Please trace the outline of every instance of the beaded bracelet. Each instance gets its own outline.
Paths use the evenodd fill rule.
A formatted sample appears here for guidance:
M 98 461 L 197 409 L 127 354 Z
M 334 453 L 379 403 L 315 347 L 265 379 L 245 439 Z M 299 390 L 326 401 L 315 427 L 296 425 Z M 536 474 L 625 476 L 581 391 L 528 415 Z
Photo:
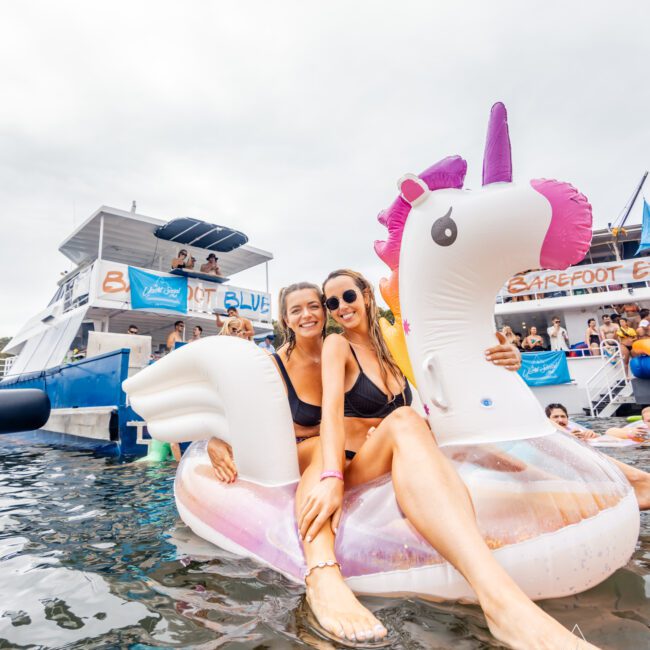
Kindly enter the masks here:
M 314 570 L 328 567 L 337 566 L 341 571 L 341 566 L 339 562 L 335 560 L 328 560 L 326 561 L 320 562 L 308 568 L 307 569 L 304 575 L 305 580 Z
M 337 470 L 326 470 L 321 473 L 320 477 L 320 481 L 329 478 L 336 478 L 344 482 L 344 478 L 342 472 Z

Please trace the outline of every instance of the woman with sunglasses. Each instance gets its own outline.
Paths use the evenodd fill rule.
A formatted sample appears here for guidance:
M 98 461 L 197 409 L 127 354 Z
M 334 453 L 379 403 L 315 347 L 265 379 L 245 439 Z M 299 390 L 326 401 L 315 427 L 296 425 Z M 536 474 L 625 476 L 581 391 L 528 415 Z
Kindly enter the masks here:
M 340 517 L 344 486 L 349 488 L 391 473 L 398 505 L 415 528 L 466 578 L 478 597 L 493 636 L 514 648 L 593 648 L 588 644 L 581 644 L 571 633 L 535 605 L 495 560 L 477 528 L 472 503 L 464 483 L 438 447 L 426 421 L 410 408 L 411 390 L 385 345 L 378 328 L 377 309 L 371 285 L 360 274 L 345 269 L 331 273 L 323 285 L 327 308 L 344 332 L 328 336 L 323 345 L 322 371 L 323 391 L 320 445 L 314 445 L 314 458 L 304 472 L 296 496 L 299 532 L 304 545 L 307 568 L 306 579 L 308 601 L 319 623 L 329 632 L 354 642 L 386 637 L 387 630 L 359 602 L 344 581 L 334 554 L 334 542 Z M 519 364 L 519 355 L 511 346 L 499 345 L 485 352 L 488 360 L 514 370 Z

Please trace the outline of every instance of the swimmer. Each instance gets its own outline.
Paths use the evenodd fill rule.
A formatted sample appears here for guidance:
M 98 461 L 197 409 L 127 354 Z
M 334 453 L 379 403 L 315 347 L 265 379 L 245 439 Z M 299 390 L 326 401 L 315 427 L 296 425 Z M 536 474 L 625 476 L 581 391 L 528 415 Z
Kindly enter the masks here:
M 321 626 L 331 633 L 352 642 L 384 638 L 387 631 L 357 599 L 344 582 L 334 554 L 334 542 L 340 518 L 344 490 L 391 473 L 397 501 L 405 516 L 431 545 L 459 570 L 474 589 L 494 637 L 513 648 L 594 648 L 582 642 L 532 602 L 497 563 L 478 530 L 469 493 L 449 461 L 442 455 L 425 420 L 410 408 L 411 390 L 385 345 L 378 328 L 377 309 L 371 285 L 359 273 L 343 270 L 330 273 L 323 286 L 327 308 L 344 333 L 328 335 L 323 345 L 323 403 L 320 437 L 301 443 L 312 448 L 313 460 L 303 473 L 296 496 L 299 532 L 305 544 L 307 599 Z M 485 352 L 488 360 L 506 367 L 519 366 L 512 359 L 519 354 L 510 346 L 501 344 Z M 376 427 L 368 437 L 369 428 Z
M 609 456 L 605 456 L 619 468 L 634 490 L 641 511 L 650 509 L 650 474 L 619 461 Z M 556 403 L 547 405 L 545 412 L 547 416 L 556 426 L 560 431 L 567 432 L 583 440 L 600 437 L 595 432 L 577 427 L 570 427 L 567 409 L 562 404 Z M 611 428 L 607 430 L 606 435 L 627 439 L 633 439 L 635 431 L 643 427 L 627 428 Z M 650 422 L 650 407 L 646 407 L 642 412 L 646 427 L 644 431 L 648 433 L 647 427 Z

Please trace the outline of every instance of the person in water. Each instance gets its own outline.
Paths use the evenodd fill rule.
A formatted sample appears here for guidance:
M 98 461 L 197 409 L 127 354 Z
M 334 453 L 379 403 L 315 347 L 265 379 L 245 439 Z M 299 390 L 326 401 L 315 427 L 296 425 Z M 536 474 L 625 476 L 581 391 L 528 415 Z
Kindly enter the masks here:
M 641 511 L 650 509 L 650 475 L 646 472 L 621 462 L 609 456 L 605 456 L 619 468 L 634 490 Z M 599 435 L 592 431 L 573 424 L 569 421 L 568 413 L 566 407 L 559 403 L 548 404 L 545 410 L 546 415 L 560 431 L 566 432 L 582 440 L 597 439 Z M 650 420 L 650 407 L 646 407 L 642 412 L 643 422 L 636 427 L 624 428 L 613 427 L 607 430 L 605 435 L 622 439 L 637 439 L 648 434 L 647 424 Z

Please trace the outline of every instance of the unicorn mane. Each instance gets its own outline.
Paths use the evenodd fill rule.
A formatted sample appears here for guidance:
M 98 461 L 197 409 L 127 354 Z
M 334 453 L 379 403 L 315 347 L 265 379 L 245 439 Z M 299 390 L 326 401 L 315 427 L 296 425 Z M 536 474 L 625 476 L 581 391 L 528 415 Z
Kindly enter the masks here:
M 379 258 L 392 270 L 389 279 L 382 278 L 380 282 L 380 293 L 395 317 L 395 325 L 391 326 L 384 318 L 380 322 L 382 333 L 393 356 L 410 382 L 415 385 L 413 373 L 406 349 L 406 342 L 404 336 L 404 328 L 408 329 L 408 322 L 402 322 L 399 298 L 399 261 L 402 236 L 411 205 L 399 195 L 389 208 L 379 213 L 378 221 L 388 229 L 388 237 L 385 241 L 377 240 L 374 244 L 374 249 Z M 459 156 L 450 156 L 432 165 L 419 175 L 431 191 L 442 189 L 462 189 L 467 167 L 466 161 Z

